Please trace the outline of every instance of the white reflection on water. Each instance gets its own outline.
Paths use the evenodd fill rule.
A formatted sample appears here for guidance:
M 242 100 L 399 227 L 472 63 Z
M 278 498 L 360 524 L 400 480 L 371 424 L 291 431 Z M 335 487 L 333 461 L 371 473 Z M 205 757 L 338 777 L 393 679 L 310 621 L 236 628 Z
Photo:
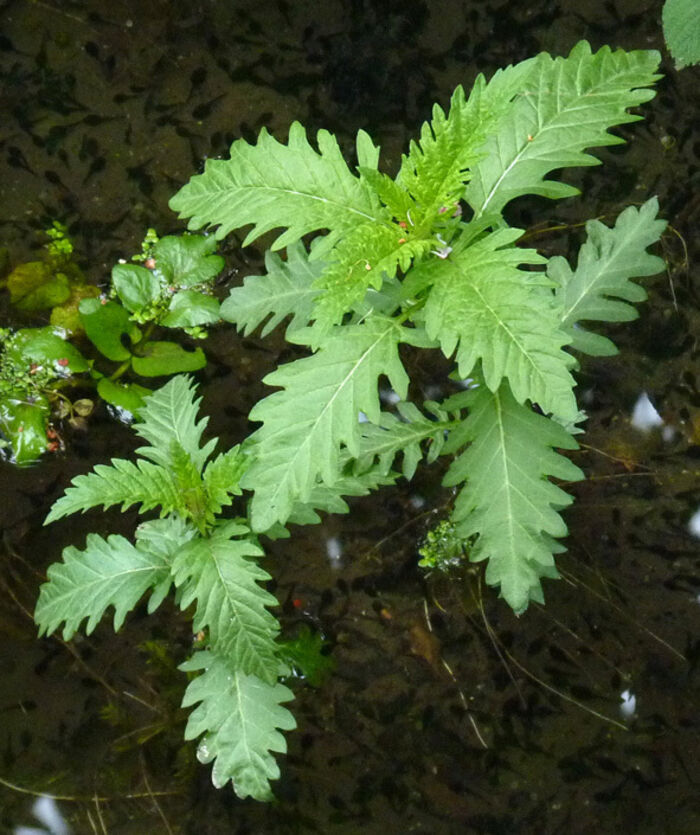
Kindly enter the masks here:
M 379 390 L 379 394 L 381 401 L 390 405 L 394 405 L 399 402 L 401 398 L 399 396 L 393 389 L 383 389 L 385 388 Z
M 693 514 L 690 518 L 688 522 L 688 529 L 691 535 L 697 538 L 700 538 L 700 508 Z
M 332 568 L 338 568 L 341 566 L 342 548 L 340 541 L 338 537 L 329 537 L 326 542 L 326 546 L 327 556 Z
M 646 392 L 642 392 L 639 396 L 632 411 L 631 420 L 631 424 L 640 431 L 647 432 L 656 427 L 662 426 L 664 422 L 659 414 L 651 402 Z
M 41 796 L 34 803 L 32 807 L 32 814 L 45 828 L 41 829 L 34 827 L 19 826 L 14 829 L 14 835 L 70 835 L 70 831 L 54 799 L 48 796 Z
M 620 697 L 621 699 L 620 712 L 624 718 L 629 719 L 635 715 L 636 711 L 636 696 L 628 689 L 621 693 Z

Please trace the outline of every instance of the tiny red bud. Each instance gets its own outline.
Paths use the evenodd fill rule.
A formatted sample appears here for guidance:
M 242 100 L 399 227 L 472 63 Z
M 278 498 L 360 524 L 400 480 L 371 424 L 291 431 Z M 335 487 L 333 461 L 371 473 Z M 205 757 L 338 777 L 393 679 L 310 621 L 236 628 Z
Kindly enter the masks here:
M 147 258 L 144 262 L 144 266 L 148 269 L 153 270 L 156 266 L 156 261 L 154 258 L 150 257 L 151 258 Z
M 298 609 L 302 607 L 303 603 L 302 599 L 298 598 L 294 598 L 292 601 L 293 606 Z
M 59 358 L 57 361 L 58 365 L 62 367 L 67 367 L 69 364 L 69 359 L 67 358 Z
M 406 229 L 407 227 L 407 223 L 404 221 L 399 221 L 398 224 L 402 229 Z

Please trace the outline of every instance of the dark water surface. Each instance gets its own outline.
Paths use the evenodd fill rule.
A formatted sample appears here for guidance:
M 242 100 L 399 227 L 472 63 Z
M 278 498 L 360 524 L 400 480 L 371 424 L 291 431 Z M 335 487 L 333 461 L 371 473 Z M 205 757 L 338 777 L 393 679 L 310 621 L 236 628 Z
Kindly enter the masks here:
M 577 502 L 567 513 L 569 552 L 559 560 L 564 580 L 546 585 L 547 603 L 517 620 L 474 575 L 459 583 L 425 578 L 416 570 L 417 542 L 450 500 L 437 471 L 355 504 L 352 513 L 271 545 L 269 563 L 286 630 L 305 623 L 328 637 L 337 671 L 321 688 L 296 684 L 298 731 L 290 733 L 275 805 L 262 806 L 211 787 L 210 768 L 196 764 L 194 743 L 183 746 L 182 675 L 175 669 L 192 647 L 187 621 L 170 604 L 151 617 L 139 609 L 116 637 L 107 621 L 89 638 L 37 640 L 31 614 L 46 566 L 92 529 L 129 533 L 135 517 L 97 513 L 41 528 L 48 507 L 74 475 L 136 446 L 128 430 L 98 412 L 85 433 L 68 433 L 68 452 L 21 471 L 0 463 L 3 540 L 0 609 L 0 833 L 33 827 L 56 833 L 457 833 L 699 833 L 700 550 L 688 524 L 700 505 L 700 402 L 699 379 L 700 69 L 676 72 L 666 59 L 657 98 L 643 110 L 646 119 L 619 131 L 633 143 L 596 152 L 606 165 L 566 174 L 585 191 L 580 201 L 520 201 L 510 216 L 520 224 L 576 224 L 656 194 L 671 227 L 661 244 L 669 272 L 648 282 L 650 296 L 639 321 L 611 333 L 622 349 L 619 357 L 584 364 L 579 380 L 589 428 L 576 458 L 589 480 L 571 487 Z M 163 234 L 181 230 L 166 201 L 209 156 L 224 155 L 235 137 L 253 138 L 263 125 L 282 138 L 292 120 L 335 131 L 346 149 L 361 126 L 382 144 L 382 163 L 392 171 L 434 101 L 446 104 L 454 86 L 545 49 L 562 54 L 583 36 L 595 47 L 662 48 L 658 0 L 445 2 L 333 0 L 325 2 L 97 2 L 0 0 L 0 241 L 16 264 L 33 258 L 42 243 L 40 232 L 53 218 L 68 224 L 83 266 L 93 282 L 106 282 L 113 262 L 137 250 L 147 225 Z M 226 327 L 206 342 L 210 363 L 199 375 L 211 431 L 233 444 L 248 431 L 246 414 L 264 392 L 259 379 L 290 352 L 279 338 L 242 340 Z M 260 267 L 258 250 L 241 251 L 234 235 L 226 245 L 230 284 Z M 419 398 L 443 376 L 445 366 L 435 357 L 412 367 Z M 646 391 L 663 423 L 644 431 L 632 424 L 633 408 Z M 545 254 L 574 252 L 582 230 L 536 239 Z M 31 813 L 41 793 L 61 798 L 47 803 L 66 823 L 51 830 Z M 0 316 L 10 321 L 4 297 Z

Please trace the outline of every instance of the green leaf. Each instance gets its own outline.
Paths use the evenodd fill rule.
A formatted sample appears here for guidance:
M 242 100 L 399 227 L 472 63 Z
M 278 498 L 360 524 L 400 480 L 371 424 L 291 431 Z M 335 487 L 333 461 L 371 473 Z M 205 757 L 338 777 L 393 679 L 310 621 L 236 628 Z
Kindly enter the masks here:
M 10 274 L 7 279 L 7 288 L 10 292 L 10 302 L 20 310 L 32 311 L 47 308 L 55 307 L 68 299 L 71 293 L 69 277 L 63 272 L 54 272 L 48 264 L 38 261 L 18 265 Z
M 206 366 L 206 356 L 200 348 L 190 351 L 186 350 L 179 344 L 167 341 L 147 341 L 140 349 L 141 355 L 132 357 L 132 367 L 137 374 L 148 377 L 154 377 L 197 370 Z
M 152 552 L 139 549 L 121 536 L 113 535 L 105 539 L 96 534 L 88 534 L 85 552 L 71 546 L 64 549 L 62 562 L 54 564 L 48 570 L 48 582 L 42 585 L 34 617 L 40 628 L 40 635 L 52 633 L 64 621 L 63 636 L 66 641 L 78 630 L 83 620 L 87 617 L 86 634 L 91 633 L 109 606 L 114 606 L 114 630 L 120 629 L 127 613 L 134 607 L 149 588 L 154 588 L 162 601 L 162 585 L 170 582 L 169 564 L 160 556 Z
M 477 217 L 487 212 L 501 211 L 508 202 L 521 195 L 534 194 L 552 198 L 566 197 L 579 193 L 577 189 L 565 183 L 545 178 L 554 169 L 598 164 L 598 160 L 583 150 L 590 147 L 620 144 L 625 140 L 608 132 L 608 128 L 641 119 L 627 110 L 653 98 L 654 91 L 645 89 L 660 77 L 655 72 L 661 57 L 657 51 L 611 51 L 607 45 L 592 55 L 588 42 L 580 41 L 566 58 L 553 58 L 545 53 L 540 54 L 533 69 L 522 81 L 519 98 L 499 121 L 496 129 L 482 147 L 485 156 L 472 168 L 472 179 L 466 191 L 466 198 Z
M 51 368 L 56 377 L 66 377 L 72 374 L 84 372 L 90 367 L 80 351 L 62 337 L 59 330 L 50 326 L 40 328 L 29 328 L 20 330 L 15 333 L 10 343 L 5 348 L 7 359 L 19 366 L 24 366 L 28 369 L 33 364 Z
M 176 515 L 171 515 L 166 518 L 150 520 L 140 523 L 135 530 L 136 546 L 142 550 L 150 552 L 158 556 L 171 565 L 175 556 L 183 545 L 196 537 L 198 533 L 195 527 L 189 522 Z
M 320 510 L 329 513 L 348 513 L 350 509 L 343 497 L 357 497 L 367 495 L 381 487 L 394 484 L 399 474 L 391 472 L 383 472 L 381 466 L 374 465 L 367 470 L 355 473 L 346 473 L 336 480 L 332 486 L 318 482 L 310 492 L 308 499 L 305 503 L 297 502 L 293 505 L 288 521 L 295 524 L 315 524 L 321 521 L 316 511 Z M 340 461 L 347 463 L 345 455 Z
M 609 228 L 595 219 L 586 223 L 588 238 L 580 249 L 577 268 L 573 272 L 563 257 L 555 256 L 548 262 L 547 275 L 557 283 L 556 298 L 561 308 L 561 322 L 570 339 L 573 348 L 594 356 L 612 355 L 618 352 L 612 342 L 605 337 L 585 330 L 577 324 L 581 321 L 599 321 L 618 322 L 633 320 L 639 314 L 628 302 L 641 302 L 647 297 L 642 287 L 631 282 L 631 278 L 656 274 L 664 269 L 664 261 L 657 256 L 647 253 L 646 249 L 659 239 L 666 225 L 664 220 L 657 219 L 658 201 L 654 197 L 638 208 L 629 205 L 619 216 L 613 228 Z
M 341 446 L 345 445 L 354 457 L 360 453 L 360 436 L 359 411 L 364 412 L 371 422 L 379 423 L 380 411 L 377 382 L 380 375 L 385 374 L 399 396 L 405 396 L 408 380 L 398 355 L 398 342 L 410 340 L 411 331 L 384 317 L 370 316 L 363 324 L 335 328 L 316 354 L 285 365 L 263 379 L 269 385 L 282 386 L 283 390 L 272 394 L 257 404 L 249 415 L 251 420 L 263 421 L 264 426 L 255 432 L 255 459 L 241 482 L 244 487 L 255 491 L 251 507 L 253 530 L 264 531 L 278 521 L 285 522 L 295 501 L 306 502 L 319 477 L 330 486 L 339 477 L 338 458 Z M 313 336 L 307 331 L 296 331 L 292 338 L 302 344 Z
M 47 401 L 43 396 L 31 401 L 10 397 L 0 397 L 0 432 L 10 443 L 12 450 L 12 461 L 19 466 L 25 466 L 34 463 L 46 450 L 47 443 L 46 428 L 50 409 Z
M 213 236 L 187 235 L 167 236 L 159 240 L 154 247 L 154 256 L 156 263 L 154 271 L 155 276 L 161 279 L 165 285 L 181 288 L 188 288 L 196 285 L 210 283 L 221 272 L 225 265 L 224 259 L 220 256 L 212 254 L 218 243 Z
M 209 418 L 196 419 L 201 398 L 196 397 L 195 385 L 190 377 L 184 375 L 174 377 L 148 397 L 145 405 L 139 412 L 139 420 L 133 425 L 136 434 L 148 442 L 149 446 L 138 448 L 137 453 L 166 468 L 172 468 L 172 451 L 174 443 L 185 451 L 195 466 L 198 472 L 202 472 L 205 463 L 216 445 L 216 440 L 212 439 L 201 447 L 201 439 Z
M 297 242 L 288 246 L 286 263 L 277 255 L 269 251 L 265 252 L 265 266 L 268 274 L 261 276 L 250 276 L 244 279 L 244 285 L 232 289 L 229 296 L 221 305 L 220 315 L 223 319 L 234 323 L 245 336 L 249 335 L 269 316 L 260 333 L 263 338 L 286 317 L 292 315 L 288 328 L 289 332 L 309 324 L 315 299 L 320 292 L 312 286 L 325 266 L 321 261 L 310 262 L 302 242 Z
M 301 525 L 318 524 L 322 521 L 317 511 L 321 511 L 330 514 L 347 513 L 351 510 L 343 497 L 365 496 L 383 486 L 393 485 L 398 477 L 398 473 L 392 472 L 384 473 L 380 465 L 372 464 L 369 469 L 356 474 L 347 471 L 351 468 L 351 459 L 345 451 L 341 456 L 340 467 L 343 473 L 331 486 L 318 482 L 312 489 L 306 502 L 297 501 L 293 504 L 287 523 Z M 286 538 L 291 535 L 283 525 L 276 523 L 263 532 L 270 539 Z
M 662 13 L 663 32 L 667 47 L 674 60 L 676 69 L 679 70 L 686 66 L 700 63 L 700 19 L 696 0 L 665 0 Z
M 197 536 L 198 530 L 189 522 L 177 515 L 171 515 L 165 518 L 146 521 L 139 524 L 135 530 L 136 546 L 139 550 L 147 552 L 165 561 L 172 568 L 173 560 L 180 549 L 188 542 Z M 172 578 L 169 572 L 167 579 L 154 589 L 149 599 L 148 606 L 148 614 L 152 613 L 161 603 L 170 589 Z
M 373 141 L 367 132 L 362 129 L 358 131 L 356 138 L 356 152 L 358 163 L 358 167 L 364 167 L 369 170 L 376 169 L 378 165 L 380 150 L 379 146 L 375 146 Z
M 361 426 L 362 437 L 360 454 L 357 459 L 356 471 L 360 473 L 368 469 L 371 463 L 377 460 L 380 472 L 389 473 L 397 453 L 403 453 L 403 462 L 402 473 L 409 481 L 414 475 L 417 465 L 424 456 L 420 445 L 425 441 L 430 441 L 431 453 L 428 460 L 435 460 L 441 449 L 444 442 L 445 431 L 452 426 L 452 422 L 445 419 L 444 412 L 441 420 L 431 420 L 425 417 L 413 403 L 401 402 L 396 405 L 401 418 L 389 412 L 381 412 L 379 425 L 364 422 Z
M 313 257 L 319 257 L 335 244 L 339 236 L 360 223 L 375 219 L 383 213 L 374 192 L 350 172 L 333 135 L 323 130 L 317 134 L 318 153 L 308 143 L 304 128 L 297 121 L 290 126 L 288 145 L 280 144 L 263 128 L 254 147 L 241 138 L 231 145 L 229 160 L 207 160 L 204 172 L 193 177 L 170 201 L 170 207 L 182 217 L 189 217 L 191 230 L 218 224 L 217 238 L 222 238 L 234 229 L 253 224 L 243 243 L 244 247 L 272 229 L 281 227 L 286 229 L 271 246 L 274 251 L 288 245 L 308 233 L 323 229 L 330 230 L 322 247 L 317 248 Z
M 97 384 L 97 392 L 104 401 L 112 405 L 125 410 L 135 415 L 144 404 L 146 396 L 152 394 L 151 390 L 134 383 L 123 383 L 119 381 L 113 381 L 108 378 L 100 378 Z
M 141 513 L 161 505 L 161 515 L 176 511 L 201 521 L 197 514 L 207 514 L 203 506 L 204 494 L 200 473 L 216 442 L 214 438 L 200 448 L 201 437 L 208 419 L 197 420 L 197 409 L 200 399 L 196 398 L 192 381 L 186 377 L 176 377 L 147 397 L 134 426 L 135 433 L 150 444 L 137 450 L 138 454 L 149 460 L 139 460 L 135 463 L 122 459 L 113 459 L 110 466 L 97 464 L 92 473 L 75 477 L 64 495 L 55 502 L 44 524 L 71 513 L 102 505 L 106 507 L 121 503 L 123 510 L 134 504 L 142 504 Z
M 173 562 L 173 580 L 181 591 L 180 606 L 184 610 L 196 600 L 197 604 L 193 622 L 194 632 L 208 628 L 210 641 L 216 652 L 225 654 L 240 671 L 257 677 L 271 684 L 276 682 L 279 664 L 275 639 L 280 627 L 267 607 L 277 605 L 277 599 L 258 584 L 269 580 L 270 576 L 252 557 L 261 557 L 263 553 L 259 546 L 245 539 L 226 539 L 216 532 L 210 537 L 191 540 L 180 549 Z M 247 526 L 240 525 L 236 528 L 228 527 L 226 533 L 248 534 Z
M 97 298 L 89 298 L 81 301 L 79 305 L 80 317 L 83 326 L 88 337 L 98 350 L 108 359 L 119 362 L 129 359 L 132 355 L 130 350 L 123 344 L 122 337 L 127 336 L 133 345 L 140 337 L 140 330 L 131 322 L 129 313 L 126 308 L 115 302 L 102 300 Z
M 178 509 L 180 514 L 194 523 L 202 534 L 206 533 L 208 523 L 213 521 L 213 516 L 209 507 L 201 473 L 186 450 L 177 441 L 172 440 L 170 447 L 170 471 L 181 499 L 181 504 Z
M 353 305 L 363 299 L 370 285 L 379 291 L 384 280 L 394 278 L 398 267 L 408 271 L 412 260 L 426 254 L 432 246 L 432 238 L 406 240 L 401 228 L 396 225 L 381 225 L 366 223 L 358 226 L 339 242 L 329 255 L 329 262 L 320 277 L 315 282 L 313 286 L 323 291 L 316 301 L 313 315 L 317 323 L 317 333 L 327 333 L 332 326 L 340 323 L 345 313 L 349 312 Z
M 219 455 L 208 463 L 204 471 L 203 478 L 204 485 L 208 500 L 208 507 L 213 514 L 219 514 L 224 506 L 229 506 L 232 501 L 232 496 L 241 494 L 241 489 L 238 485 L 247 464 L 247 458 L 240 453 L 240 448 L 238 445 Z
M 396 181 L 416 200 L 417 209 L 412 216 L 412 222 L 418 226 L 430 226 L 440 213 L 447 211 L 451 214 L 463 192 L 464 185 L 469 179 L 469 168 L 481 158 L 480 148 L 493 130 L 494 123 L 500 117 L 516 90 L 512 85 L 503 87 L 501 74 L 495 77 L 489 91 L 482 75 L 478 75 L 467 101 L 463 88 L 459 85 L 452 95 L 448 117 L 439 105 L 434 105 L 432 122 L 423 124 L 419 142 L 411 141 L 409 154 L 402 157 L 402 165 Z
M 569 340 L 560 328 L 560 314 L 553 301 L 553 293 L 544 284 L 542 273 L 525 273 L 517 268 L 522 263 L 538 264 L 545 260 L 533 250 L 509 246 L 521 234 L 520 230 L 507 228 L 492 233 L 463 249 L 456 247 L 452 254 L 435 269 L 434 283 L 425 307 L 426 329 L 428 336 L 439 341 L 445 356 L 450 357 L 456 348 L 460 378 L 468 378 L 479 360 L 486 384 L 491 391 L 496 392 L 505 376 L 518 402 L 530 399 L 544 410 L 571 421 L 577 416 L 578 410 L 573 392 L 574 381 L 568 370 L 572 358 L 561 349 Z
M 444 485 L 451 486 L 467 481 L 456 499 L 453 518 L 464 541 L 478 534 L 476 543 L 469 553 L 473 562 L 489 560 L 486 575 L 487 584 L 500 586 L 501 595 L 518 615 L 526 609 L 530 600 L 543 601 L 540 577 L 558 577 L 551 553 L 562 549 L 554 539 L 567 535 L 567 527 L 557 511 L 569 505 L 572 498 L 548 480 L 550 476 L 569 481 L 580 480 L 584 474 L 572 463 L 551 448 L 577 449 L 577 444 L 571 435 L 556 422 L 540 415 L 515 400 L 507 385 L 503 384 L 495 394 L 484 387 L 452 397 L 444 404 L 445 408 L 469 407 L 469 415 L 450 435 L 443 451 L 451 452 L 470 444 L 452 464 L 444 480 Z
M 79 310 L 79 304 L 83 299 L 99 297 L 100 293 L 99 288 L 94 285 L 82 283 L 72 283 L 70 295 L 66 301 L 52 308 L 49 320 L 52 327 L 60 329 L 70 337 L 84 333 L 84 328 L 81 321 Z
M 112 270 L 112 284 L 125 308 L 132 313 L 139 311 L 159 298 L 160 294 L 160 283 L 157 277 L 149 270 L 141 266 L 130 264 L 116 264 Z
M 220 789 L 231 779 L 237 796 L 243 798 L 250 796 L 260 801 L 273 799 L 268 781 L 279 778 L 279 769 L 272 753 L 286 753 L 286 742 L 279 730 L 293 730 L 296 726 L 294 716 L 280 704 L 291 700 L 294 696 L 288 688 L 278 683 L 270 684 L 238 670 L 232 661 L 219 653 L 202 651 L 181 665 L 179 669 L 189 672 L 204 670 L 204 673 L 190 682 L 182 702 L 184 708 L 200 702 L 190 715 L 185 732 L 185 739 L 194 739 L 204 734 L 198 749 L 198 759 L 205 763 L 215 760 L 212 775 L 213 784 Z
M 280 654 L 289 665 L 294 667 L 303 678 L 314 687 L 320 687 L 337 665 L 330 654 L 324 654 L 323 649 L 327 644 L 320 632 L 312 632 L 307 624 L 302 624 L 294 638 L 288 639 L 280 643 Z
M 370 168 L 359 167 L 359 171 L 362 179 L 373 189 L 395 218 L 408 224 L 410 218 L 417 215 L 416 203 L 407 190 L 400 184 L 385 174 Z
M 140 504 L 142 513 L 161 505 L 161 515 L 183 508 L 183 498 L 171 473 L 161 466 L 142 460 L 135 463 L 124 459 L 113 459 L 110 465 L 96 464 L 92 473 L 75 476 L 63 495 L 53 505 L 43 524 L 47 524 L 67 515 L 99 506 L 109 507 L 120 503 L 123 511 L 135 504 Z
M 172 298 L 167 313 L 164 318 L 160 320 L 160 324 L 166 327 L 175 327 L 182 328 L 218 322 L 220 318 L 219 303 L 217 299 L 198 291 L 190 290 L 183 290 L 176 293 Z

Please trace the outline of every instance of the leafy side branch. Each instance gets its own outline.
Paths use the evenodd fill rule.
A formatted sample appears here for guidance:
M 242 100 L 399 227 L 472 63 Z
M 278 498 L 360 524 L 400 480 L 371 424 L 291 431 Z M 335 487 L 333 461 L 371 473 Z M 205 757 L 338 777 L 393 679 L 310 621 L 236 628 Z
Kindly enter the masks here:
M 486 563 L 485 577 L 518 615 L 544 598 L 541 579 L 558 577 L 554 559 L 568 530 L 560 512 L 573 501 L 560 485 L 584 476 L 560 450 L 576 450 L 577 423 L 584 419 L 574 398 L 576 352 L 605 356 L 616 350 L 606 337 L 588 330 L 592 323 L 629 321 L 646 292 L 633 280 L 660 271 L 663 262 L 646 251 L 665 229 L 655 200 L 623 210 L 613 227 L 591 220 L 576 265 L 516 245 L 523 231 L 509 227 L 502 213 L 511 200 L 527 193 L 556 199 L 577 193 L 563 178 L 547 179 L 554 170 L 598 163 L 589 148 L 622 142 L 608 129 L 641 118 L 629 111 L 651 97 L 659 58 L 656 52 L 597 51 L 582 42 L 564 59 L 543 54 L 477 81 L 468 96 L 458 87 L 446 112 L 436 105 L 393 179 L 378 170 L 379 151 L 364 131 L 357 134 L 357 170 L 344 161 L 335 137 L 321 130 L 313 147 L 299 123 L 292 125 L 286 145 L 262 131 L 256 145 L 237 139 L 227 160 L 212 160 L 170 202 L 192 228 L 215 227 L 217 238 L 247 226 L 246 244 L 274 228 L 279 234 L 265 260 L 266 274 L 247 277 L 220 306 L 221 315 L 245 334 L 286 325 L 286 337 L 304 355 L 273 370 L 263 381 L 276 389 L 254 406 L 249 417 L 260 425 L 240 446 L 213 457 L 215 442 L 203 443 L 192 381 L 178 376 L 147 399 L 134 430 L 146 441 L 136 462 L 117 459 L 77 478 L 51 510 L 47 522 L 97 506 L 133 506 L 160 514 L 138 526 L 133 544 L 122 537 L 90 535 L 85 551 L 68 548 L 42 588 L 35 616 L 43 633 L 62 627 L 69 638 L 86 618 L 88 632 L 111 606 L 116 628 L 145 592 L 152 611 L 172 586 L 182 609 L 194 606 L 194 629 L 205 634 L 207 645 L 181 667 L 193 675 L 182 704 L 194 707 L 185 735 L 200 738 L 199 758 L 212 762 L 217 787 L 232 779 L 237 794 L 265 800 L 279 771 L 273 755 L 286 749 L 281 731 L 294 728 L 284 679 L 286 662 L 257 536 L 289 536 L 287 525 L 317 523 L 320 512 L 347 512 L 345 497 L 365 494 L 445 455 L 451 457 L 444 484 L 458 489 L 450 520 L 463 558 Z M 466 389 L 439 402 L 413 403 L 410 398 L 410 374 L 400 346 L 442 351 Z M 384 407 L 379 388 L 382 378 L 393 388 L 395 408 Z M 315 232 L 309 250 L 300 240 Z

